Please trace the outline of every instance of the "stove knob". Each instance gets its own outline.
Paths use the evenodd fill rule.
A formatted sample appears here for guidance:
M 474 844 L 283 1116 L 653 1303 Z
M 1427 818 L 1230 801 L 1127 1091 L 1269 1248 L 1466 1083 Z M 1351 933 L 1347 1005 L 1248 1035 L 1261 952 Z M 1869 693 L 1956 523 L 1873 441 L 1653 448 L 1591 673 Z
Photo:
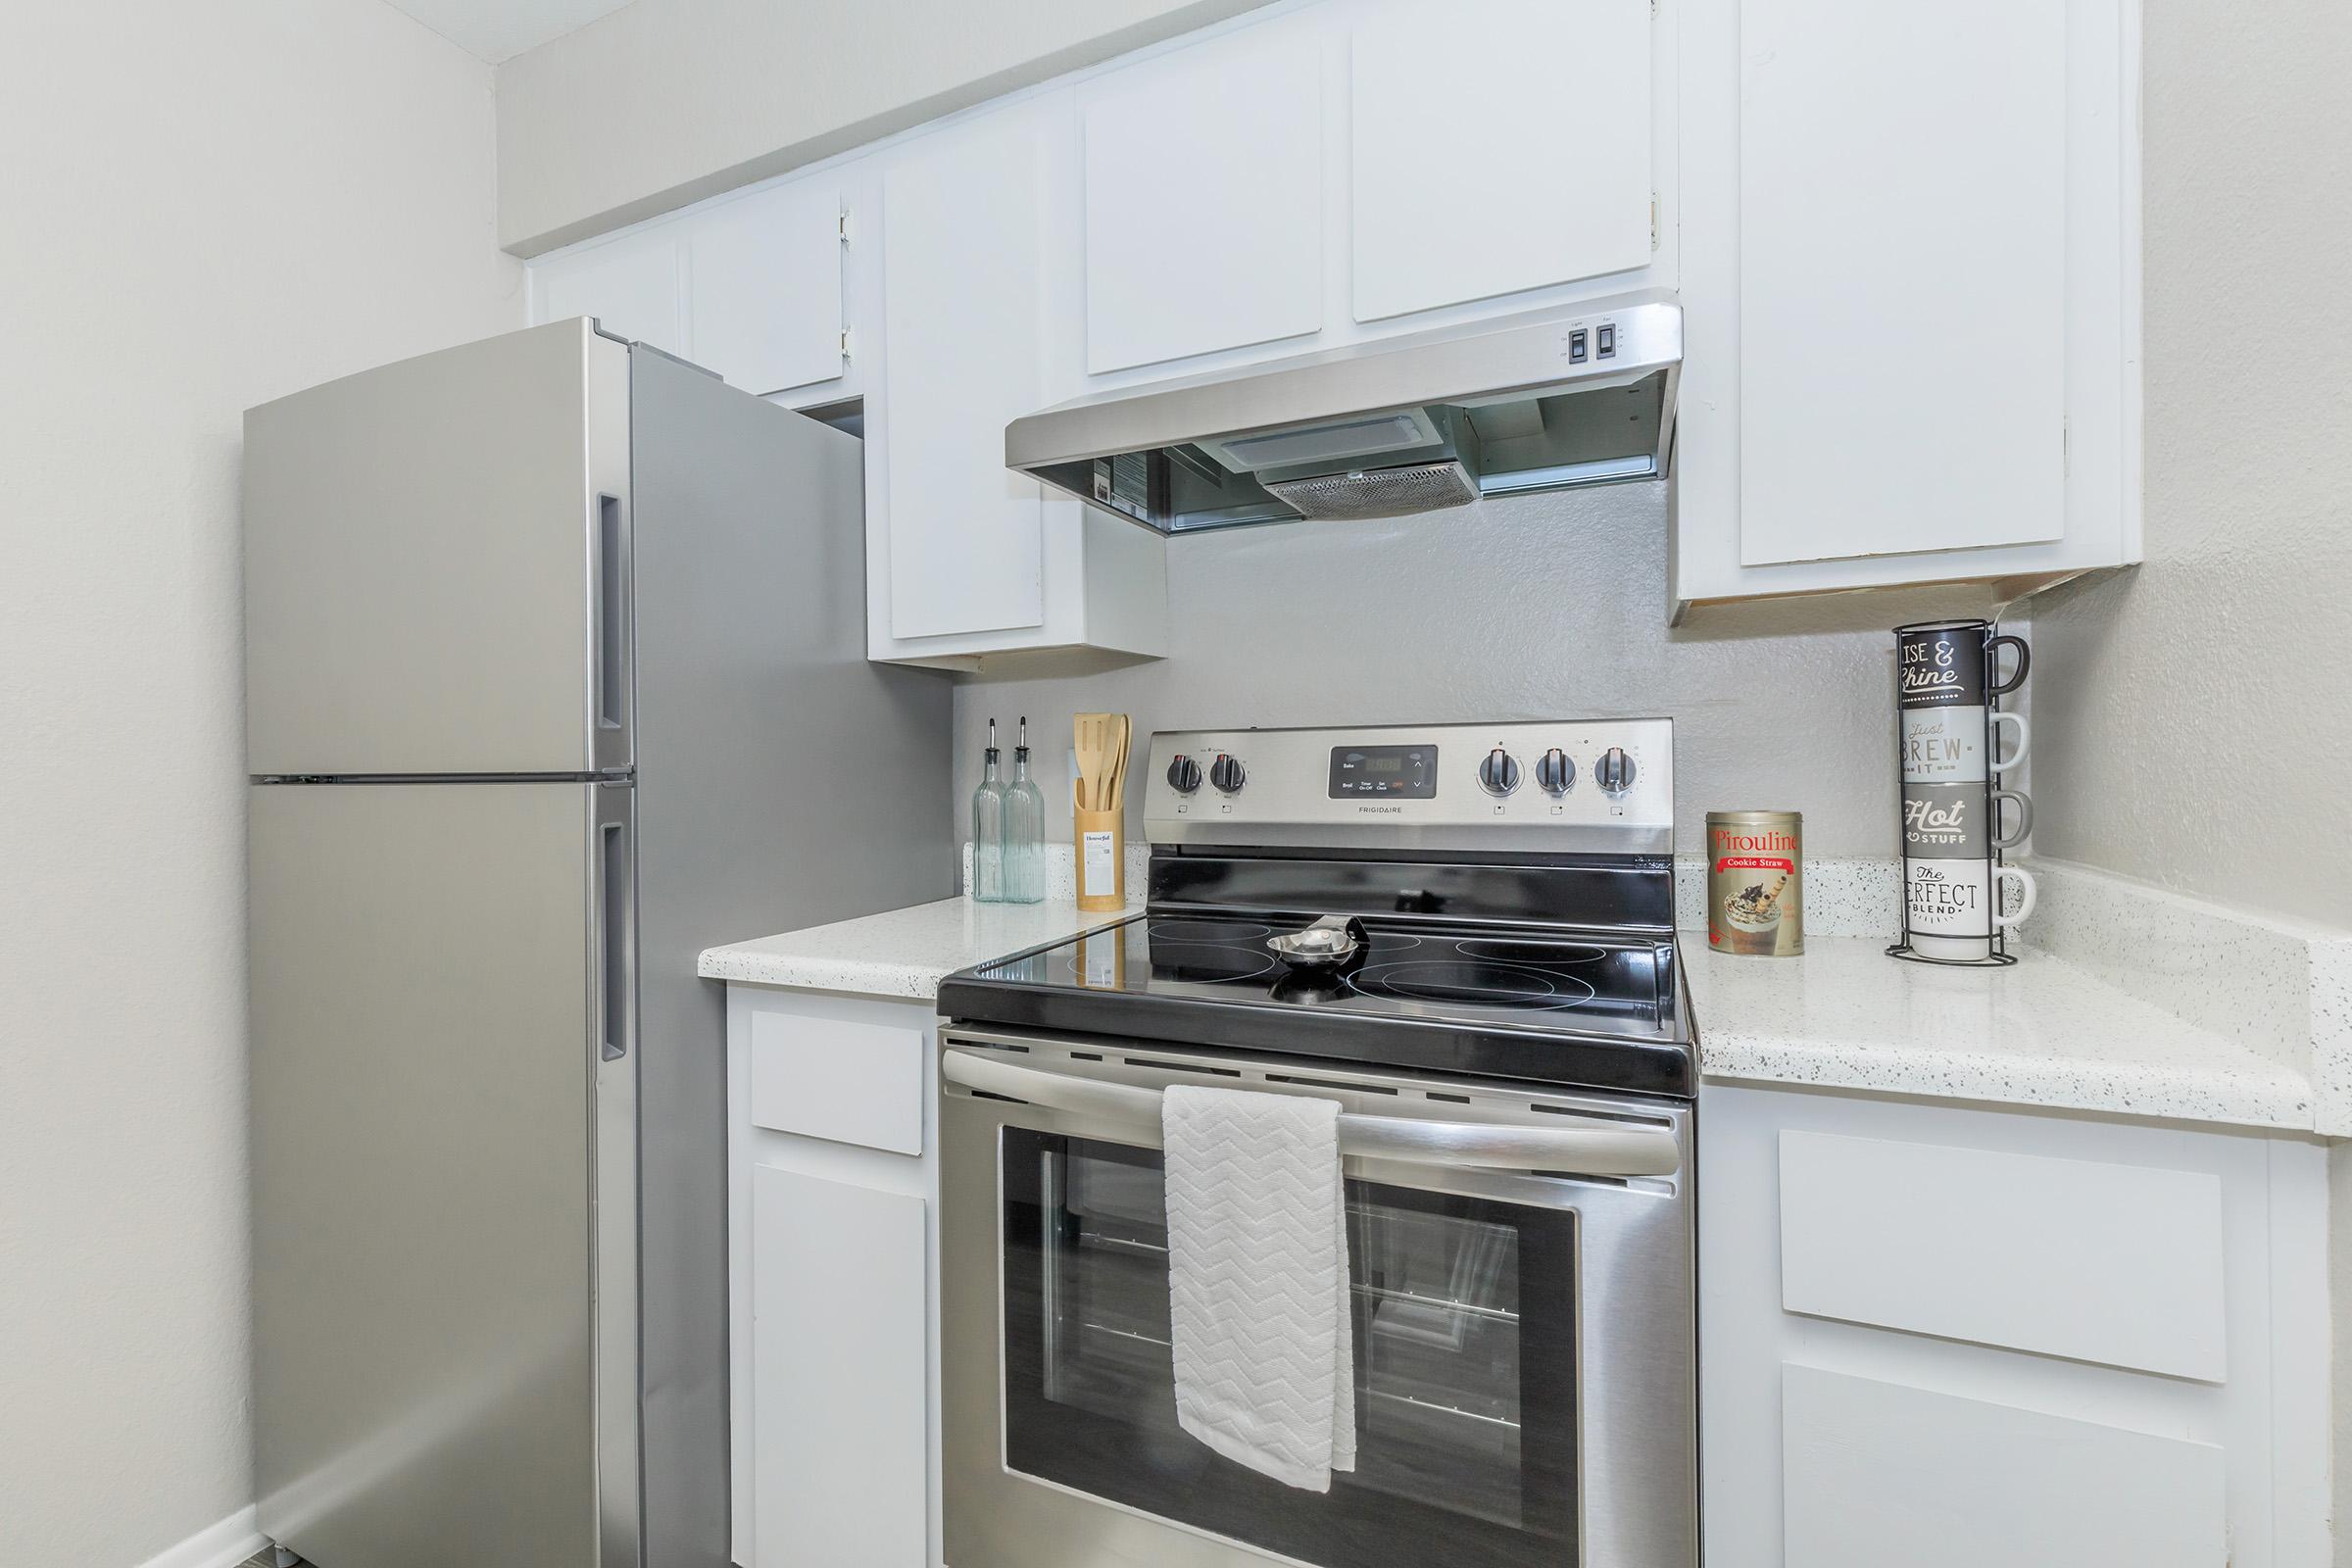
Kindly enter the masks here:
M 1548 794 L 1555 796 L 1564 794 L 1573 784 L 1575 776 L 1575 763 L 1561 749 L 1554 748 L 1547 751 L 1537 764 L 1537 776 L 1540 786 Z
M 1243 763 L 1227 755 L 1219 754 L 1209 769 L 1209 781 L 1221 792 L 1229 795 L 1239 793 L 1246 783 L 1247 773 Z
M 1481 786 L 1490 794 L 1499 797 L 1510 795 L 1519 786 L 1521 775 L 1519 764 L 1502 747 L 1496 747 L 1480 765 L 1478 775 Z
M 1635 760 L 1621 748 L 1612 747 L 1599 759 L 1594 767 L 1595 781 L 1603 791 L 1611 795 L 1622 795 L 1632 788 L 1638 772 Z
M 1200 763 L 1185 756 L 1179 754 L 1169 765 L 1166 775 L 1169 785 L 1181 794 L 1188 796 L 1198 791 L 1201 784 L 1203 776 Z

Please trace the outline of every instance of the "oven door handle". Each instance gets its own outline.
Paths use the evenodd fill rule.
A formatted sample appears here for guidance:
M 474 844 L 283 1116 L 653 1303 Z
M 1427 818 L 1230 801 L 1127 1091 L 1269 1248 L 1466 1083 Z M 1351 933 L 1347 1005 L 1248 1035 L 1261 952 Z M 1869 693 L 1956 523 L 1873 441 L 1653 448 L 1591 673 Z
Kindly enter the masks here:
M 1657 1128 L 1575 1126 L 1553 1128 L 1504 1123 L 1393 1117 L 1343 1112 L 1337 1122 L 1342 1154 L 1441 1166 L 1544 1171 L 1613 1177 L 1665 1176 L 1679 1169 L 1679 1151 L 1673 1133 Z M 1056 1110 L 1150 1129 L 1155 1145 L 1161 1120 L 1161 1094 L 1157 1090 L 1034 1069 L 953 1048 L 943 1054 L 942 1075 L 961 1087 Z

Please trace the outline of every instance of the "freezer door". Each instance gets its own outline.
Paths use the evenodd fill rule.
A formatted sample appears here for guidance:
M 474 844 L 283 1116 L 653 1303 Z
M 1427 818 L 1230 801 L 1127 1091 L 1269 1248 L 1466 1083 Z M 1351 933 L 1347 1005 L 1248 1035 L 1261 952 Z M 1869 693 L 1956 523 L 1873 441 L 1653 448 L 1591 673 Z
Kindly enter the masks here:
M 575 318 L 466 345 L 354 375 L 249 411 L 245 419 L 244 514 L 249 773 L 384 775 L 587 772 L 630 765 L 628 350 Z
M 637 1526 L 632 791 L 569 783 L 257 785 L 250 792 L 253 1295 L 256 1454 L 261 1529 L 309 1560 L 341 1568 L 477 1562 L 509 1568 L 636 1568 Z

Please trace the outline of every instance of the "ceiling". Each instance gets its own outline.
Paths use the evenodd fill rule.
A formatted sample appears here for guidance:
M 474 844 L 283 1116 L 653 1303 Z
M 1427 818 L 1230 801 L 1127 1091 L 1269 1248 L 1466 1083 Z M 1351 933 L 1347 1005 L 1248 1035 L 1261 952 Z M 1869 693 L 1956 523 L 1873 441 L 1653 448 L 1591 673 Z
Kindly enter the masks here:
M 493 65 L 573 30 L 626 4 L 628 0 L 388 0 L 393 6 L 483 61 Z

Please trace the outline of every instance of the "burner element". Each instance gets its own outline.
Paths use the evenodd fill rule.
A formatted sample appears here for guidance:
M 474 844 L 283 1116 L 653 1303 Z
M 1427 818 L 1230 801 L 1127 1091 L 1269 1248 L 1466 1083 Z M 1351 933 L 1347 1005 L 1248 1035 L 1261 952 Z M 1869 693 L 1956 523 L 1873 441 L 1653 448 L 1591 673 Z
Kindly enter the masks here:
M 1605 950 L 1594 945 L 1539 938 L 1503 938 L 1499 939 L 1466 939 L 1456 943 L 1456 951 L 1464 956 L 1497 963 L 1548 969 L 1557 966 L 1589 963 L 1605 957 Z
M 1351 986 L 1362 995 L 1410 1001 L 1532 1009 L 1558 1009 L 1578 1006 L 1596 995 L 1594 986 L 1574 976 L 1518 964 L 1498 963 L 1471 956 L 1378 963 L 1362 968 L 1351 977 Z

